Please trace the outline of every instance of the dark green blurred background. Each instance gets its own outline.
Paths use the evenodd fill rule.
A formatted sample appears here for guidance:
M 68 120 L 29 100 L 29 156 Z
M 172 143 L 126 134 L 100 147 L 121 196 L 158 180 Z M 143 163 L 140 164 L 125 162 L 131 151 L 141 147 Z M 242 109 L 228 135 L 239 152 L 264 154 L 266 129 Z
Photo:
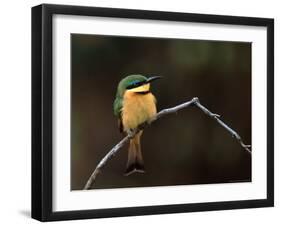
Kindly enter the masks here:
M 88 178 L 104 155 L 124 136 L 118 132 L 117 120 L 113 114 L 113 104 L 119 80 L 130 74 L 142 74 L 148 76 L 161 75 L 163 79 L 153 83 L 152 90 L 158 100 L 157 104 L 158 110 L 176 105 L 189 100 L 193 97 L 198 96 L 201 103 L 215 113 L 221 114 L 223 120 L 231 127 L 238 132 L 247 144 L 251 144 L 251 43 L 169 39 L 122 37 L 71 34 L 72 88 L 71 137 L 71 189 L 76 190 L 82 189 Z M 112 160 L 107 163 L 102 172 L 98 176 L 93 188 L 112 188 L 125 187 L 219 183 L 242 181 L 251 181 L 251 158 L 232 136 L 214 121 L 198 109 L 192 107 L 181 111 L 177 114 L 164 117 L 145 130 L 142 139 L 142 149 L 144 158 L 146 173 L 123 176 L 127 159 L 127 146 L 122 149 Z

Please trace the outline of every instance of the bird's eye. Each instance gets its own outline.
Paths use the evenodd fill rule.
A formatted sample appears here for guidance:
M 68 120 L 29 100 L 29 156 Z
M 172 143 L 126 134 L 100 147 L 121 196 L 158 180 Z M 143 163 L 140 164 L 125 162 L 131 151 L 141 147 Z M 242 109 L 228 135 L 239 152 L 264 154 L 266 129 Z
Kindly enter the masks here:
M 139 82 L 140 81 L 136 80 L 129 83 L 131 84 L 128 85 L 132 86 L 136 86 Z
M 145 82 L 138 80 L 132 80 L 134 81 L 130 81 L 128 84 L 127 89 L 131 89 L 139 86 L 143 84 Z

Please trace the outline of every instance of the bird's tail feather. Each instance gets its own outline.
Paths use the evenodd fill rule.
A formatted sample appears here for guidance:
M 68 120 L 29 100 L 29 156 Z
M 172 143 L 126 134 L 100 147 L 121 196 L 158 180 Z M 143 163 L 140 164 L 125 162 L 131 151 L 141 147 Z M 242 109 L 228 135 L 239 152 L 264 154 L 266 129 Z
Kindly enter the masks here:
M 140 139 L 142 132 L 142 131 L 135 135 L 135 137 L 130 140 L 129 148 L 128 153 L 128 158 L 127 165 L 125 173 L 126 177 L 127 176 L 135 172 L 139 172 L 144 173 L 144 164 L 141 149 Z

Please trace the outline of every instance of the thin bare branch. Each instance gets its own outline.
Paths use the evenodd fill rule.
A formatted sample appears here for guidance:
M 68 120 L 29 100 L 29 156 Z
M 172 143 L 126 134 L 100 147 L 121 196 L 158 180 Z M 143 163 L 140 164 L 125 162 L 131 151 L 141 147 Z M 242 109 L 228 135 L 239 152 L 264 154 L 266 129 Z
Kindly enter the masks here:
M 200 104 L 199 99 L 196 97 L 191 100 L 182 104 L 176 106 L 171 108 L 164 109 L 157 113 L 155 117 L 148 122 L 145 123 L 141 125 L 125 137 L 108 152 L 99 163 L 89 178 L 85 186 L 84 185 L 84 190 L 89 190 L 96 179 L 97 175 L 101 172 L 101 170 L 110 159 L 115 156 L 116 153 L 132 138 L 141 130 L 142 130 L 148 126 L 155 121 L 164 116 L 170 114 L 175 113 L 183 109 L 194 105 L 204 112 L 206 114 L 217 121 L 220 125 L 228 131 L 232 136 L 233 137 L 237 139 L 240 144 L 247 152 L 247 153 L 251 154 L 251 152 L 249 148 L 252 146 L 248 145 L 245 145 L 240 137 L 237 132 L 236 132 L 228 126 L 221 120 L 219 119 L 220 115 L 215 114 L 210 111 L 202 105 Z
M 237 139 L 237 140 L 240 144 L 247 152 L 247 153 L 251 154 L 251 150 L 248 148 L 252 147 L 249 145 L 245 145 L 242 140 L 238 133 L 225 124 L 220 118 L 219 120 L 220 115 L 215 114 L 211 112 L 206 108 L 202 105 L 200 103 L 198 97 L 196 101 L 195 100 L 195 105 L 200 109 L 206 114 L 217 121 L 220 125 L 228 131 L 232 136 L 233 137 Z

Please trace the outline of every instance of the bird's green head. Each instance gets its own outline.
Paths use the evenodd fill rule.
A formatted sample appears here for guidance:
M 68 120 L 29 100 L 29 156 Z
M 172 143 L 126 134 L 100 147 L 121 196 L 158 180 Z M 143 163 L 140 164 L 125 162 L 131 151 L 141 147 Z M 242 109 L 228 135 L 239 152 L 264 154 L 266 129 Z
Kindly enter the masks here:
M 121 80 L 119 83 L 117 93 L 118 96 L 123 96 L 123 95 L 126 91 L 130 92 L 139 93 L 148 92 L 150 89 L 150 84 L 151 82 L 161 78 L 161 76 L 156 76 L 150 77 L 148 78 L 142 75 L 129 75 Z

